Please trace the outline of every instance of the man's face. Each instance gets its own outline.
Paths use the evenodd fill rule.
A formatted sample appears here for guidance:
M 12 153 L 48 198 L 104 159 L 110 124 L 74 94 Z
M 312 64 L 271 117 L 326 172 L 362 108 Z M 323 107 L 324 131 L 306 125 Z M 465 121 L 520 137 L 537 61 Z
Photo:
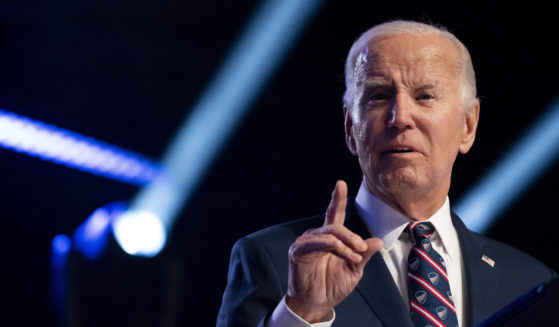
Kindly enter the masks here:
M 479 108 L 478 104 L 471 110 L 464 109 L 460 88 L 461 70 L 458 51 L 450 41 L 439 35 L 417 35 L 401 34 L 373 38 L 357 58 L 355 66 L 355 90 L 353 108 L 346 108 L 346 136 L 349 148 L 358 157 L 368 190 L 383 199 L 399 195 L 422 196 L 446 197 L 450 184 L 452 167 L 458 152 L 466 153 L 473 143 Z

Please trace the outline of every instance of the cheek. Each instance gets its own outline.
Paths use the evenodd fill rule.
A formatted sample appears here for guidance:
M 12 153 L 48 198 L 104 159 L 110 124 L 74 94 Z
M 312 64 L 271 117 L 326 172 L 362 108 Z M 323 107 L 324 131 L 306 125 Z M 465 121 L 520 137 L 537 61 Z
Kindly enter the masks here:
M 378 136 L 376 132 L 379 129 L 375 129 L 374 119 L 361 122 L 359 125 L 354 126 L 355 139 L 356 139 L 357 154 L 359 158 L 360 165 L 364 168 L 366 168 L 365 171 L 369 171 L 372 167 L 376 165 L 376 160 L 377 156 L 375 153 L 375 141 Z
M 434 125 L 432 130 L 437 132 L 432 135 L 432 145 L 433 149 L 438 155 L 438 160 L 444 161 L 443 165 L 452 164 L 459 151 L 461 140 L 461 134 L 463 130 L 463 127 L 457 119 L 447 119 L 442 121 L 445 123 Z
M 376 138 L 376 131 L 378 130 L 375 126 L 375 119 L 367 119 L 362 121 L 358 124 L 354 126 L 354 134 L 356 141 L 357 145 L 357 149 L 361 156 L 369 157 L 373 149 Z M 366 159 L 364 157 L 360 159 Z
M 375 139 L 377 134 L 383 129 L 381 113 L 377 111 L 363 111 L 355 121 L 354 127 L 354 131 L 356 139 L 360 142 L 368 144 L 372 143 Z
M 356 137 L 360 144 L 361 143 L 367 143 L 368 136 L 369 132 L 368 133 L 369 128 L 369 124 L 366 122 L 361 122 L 360 124 L 356 125 L 356 127 L 354 131 Z

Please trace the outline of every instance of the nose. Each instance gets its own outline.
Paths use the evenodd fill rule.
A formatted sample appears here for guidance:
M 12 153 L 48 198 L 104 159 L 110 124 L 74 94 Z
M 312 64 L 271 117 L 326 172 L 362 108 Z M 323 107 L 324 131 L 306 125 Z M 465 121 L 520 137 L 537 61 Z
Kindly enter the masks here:
M 405 130 L 413 127 L 414 122 L 412 117 L 413 105 L 412 101 L 404 94 L 399 94 L 395 96 L 392 104 L 388 109 L 386 124 L 386 128 L 392 129 Z

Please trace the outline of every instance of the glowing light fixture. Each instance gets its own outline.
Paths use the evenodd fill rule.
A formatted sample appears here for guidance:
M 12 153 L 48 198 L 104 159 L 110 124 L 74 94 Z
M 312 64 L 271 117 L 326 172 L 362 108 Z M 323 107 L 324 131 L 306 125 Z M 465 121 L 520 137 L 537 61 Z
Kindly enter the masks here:
M 131 210 L 150 213 L 162 221 L 166 228 L 170 229 L 181 207 L 185 205 L 193 191 L 218 153 L 238 124 L 294 42 L 306 23 L 318 7 L 322 0 L 267 0 L 258 10 L 223 65 L 199 100 L 192 109 L 189 117 L 180 128 L 176 136 L 168 148 L 162 162 L 163 166 L 168 178 L 153 182 L 145 186 L 131 204 Z
M 144 211 L 128 211 L 115 219 L 112 224 L 114 234 L 117 241 L 123 250 L 129 254 L 150 257 L 154 256 L 160 252 L 166 243 L 166 232 L 165 227 L 159 219 L 151 213 Z
M 162 175 L 160 167 L 146 158 L 134 153 L 85 136 L 12 113 L 0 109 L 0 146 L 12 150 L 91 173 L 133 184 L 141 185 L 154 180 Z
M 63 234 L 58 234 L 53 238 L 51 246 L 52 246 L 53 253 L 57 255 L 64 256 L 68 254 L 71 248 L 71 242 L 69 237 Z
M 557 100 L 541 118 L 533 126 L 523 137 L 458 204 L 455 209 L 469 228 L 481 233 L 487 231 L 500 214 L 536 180 L 557 158 L 559 154 L 559 100 Z

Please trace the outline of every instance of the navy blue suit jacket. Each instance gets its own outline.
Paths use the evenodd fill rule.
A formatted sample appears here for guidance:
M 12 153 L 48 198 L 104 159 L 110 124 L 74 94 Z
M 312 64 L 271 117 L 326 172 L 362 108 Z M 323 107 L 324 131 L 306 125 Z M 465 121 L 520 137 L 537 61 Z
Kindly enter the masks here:
M 227 287 L 223 296 L 222 306 L 218 315 L 217 326 L 262 326 L 287 291 L 288 271 L 288 248 L 307 229 L 319 227 L 323 224 L 324 216 L 317 216 L 271 227 L 249 235 L 237 241 L 232 250 Z M 476 325 L 504 306 L 541 283 L 549 280 L 556 275 L 552 270 L 527 254 L 499 242 L 492 240 L 468 230 L 458 216 L 452 213 L 452 221 L 459 238 L 465 270 L 466 289 L 464 294 L 467 305 L 467 322 L 471 327 Z M 364 268 L 364 275 L 354 291 L 341 303 L 335 308 L 336 318 L 333 326 L 355 327 L 390 326 L 398 327 L 413 326 L 408 310 L 380 253 L 376 252 Z M 365 238 L 371 237 L 353 203 L 350 203 L 346 215 L 346 227 Z M 493 267 L 481 259 L 484 254 L 496 262 Z

